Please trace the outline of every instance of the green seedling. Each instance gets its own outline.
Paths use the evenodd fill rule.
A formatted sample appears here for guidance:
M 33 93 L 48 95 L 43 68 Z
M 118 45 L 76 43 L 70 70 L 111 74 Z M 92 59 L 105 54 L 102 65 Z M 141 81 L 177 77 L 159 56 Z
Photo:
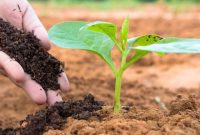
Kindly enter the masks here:
M 120 98 L 122 78 L 123 74 L 126 69 L 149 53 L 152 52 L 156 52 L 161 55 L 168 53 L 200 53 L 200 39 L 172 38 L 162 38 L 157 35 L 146 35 L 138 37 L 130 38 L 128 40 L 129 24 L 129 20 L 130 19 L 126 18 L 122 26 L 120 31 L 119 38 L 117 38 L 117 27 L 113 23 L 107 22 L 98 21 L 90 23 L 74 21 L 72 22 L 65 22 L 54 25 L 49 31 L 49 38 L 52 42 L 60 47 L 65 48 L 86 50 L 96 54 L 102 58 L 108 65 L 113 72 L 116 80 L 115 84 L 114 105 L 114 112 L 120 112 Z M 112 59 L 111 52 L 114 46 L 118 49 L 121 55 L 121 62 L 119 66 L 115 64 Z

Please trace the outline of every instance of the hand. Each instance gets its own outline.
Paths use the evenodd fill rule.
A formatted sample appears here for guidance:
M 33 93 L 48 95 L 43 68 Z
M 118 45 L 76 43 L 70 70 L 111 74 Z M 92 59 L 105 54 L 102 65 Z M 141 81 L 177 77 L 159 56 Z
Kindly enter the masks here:
M 47 50 L 49 50 L 51 46 L 49 42 L 47 33 L 44 27 L 36 15 L 30 4 L 25 0 L 1 0 L 0 3 L 0 17 L 9 22 L 13 25 L 20 29 L 24 29 L 26 31 L 30 31 L 30 32 L 34 31 L 34 34 L 40 39 L 42 47 L 46 49 Z M 47 102 L 51 105 L 58 101 L 62 101 L 61 97 L 58 93 L 58 91 L 48 90 L 47 95 L 46 94 L 44 90 L 40 90 L 43 88 L 33 80 L 32 80 L 28 74 L 26 74 L 20 64 L 15 61 L 11 60 L 11 58 L 7 55 L 4 52 L 0 51 L 0 72 L 4 75 L 9 77 L 15 84 L 24 89 L 26 93 L 30 96 L 33 101 L 38 104 L 43 104 Z M 60 85 L 61 90 L 63 91 L 67 91 L 69 86 L 69 83 L 67 78 L 65 74 L 61 72 L 61 77 L 57 78 Z

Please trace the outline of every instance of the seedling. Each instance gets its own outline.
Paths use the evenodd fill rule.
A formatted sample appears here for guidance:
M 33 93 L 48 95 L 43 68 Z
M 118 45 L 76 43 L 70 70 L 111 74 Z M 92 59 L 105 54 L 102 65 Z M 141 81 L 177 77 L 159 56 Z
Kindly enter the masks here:
M 161 55 L 168 53 L 200 53 L 200 39 L 176 38 L 164 38 L 164 39 L 157 35 L 146 35 L 132 38 L 128 39 L 129 25 L 129 21 L 128 16 L 124 21 L 120 31 L 119 38 L 117 38 L 117 27 L 113 23 L 107 22 L 98 21 L 90 23 L 74 21 L 72 22 L 65 22 L 58 24 L 54 25 L 49 31 L 49 37 L 52 42 L 62 48 L 79 49 L 86 50 L 94 53 L 100 56 L 108 65 L 114 74 L 115 76 L 115 84 L 114 105 L 114 112 L 120 112 L 120 98 L 122 78 L 124 72 L 127 68 L 146 55 L 151 52 L 156 52 Z M 120 65 L 116 65 L 113 61 L 111 56 L 111 52 L 114 46 L 118 49 L 121 55 L 121 61 Z M 128 56 L 130 57 L 128 60 Z

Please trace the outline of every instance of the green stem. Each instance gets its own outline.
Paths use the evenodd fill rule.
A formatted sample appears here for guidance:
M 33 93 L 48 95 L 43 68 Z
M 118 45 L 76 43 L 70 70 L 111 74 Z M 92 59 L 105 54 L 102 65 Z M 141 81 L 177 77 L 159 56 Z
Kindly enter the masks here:
M 145 55 L 148 53 L 142 53 L 139 55 L 133 56 L 130 61 L 129 61 L 124 65 L 123 70 L 127 70 L 125 69 L 127 68 L 134 63 L 140 59 Z
M 123 53 L 122 57 L 121 64 L 119 71 L 116 73 L 115 88 L 114 103 L 114 113 L 119 113 L 121 105 L 120 103 L 121 91 L 122 80 L 122 76 L 124 71 L 124 68 L 123 68 L 126 63 L 126 59 L 127 55 L 126 53 Z
M 122 54 L 123 52 L 123 50 L 117 41 L 114 41 L 118 49 Z
M 113 64 L 109 64 L 109 66 L 113 72 L 116 77 L 117 71 L 114 65 Z
M 120 68 L 118 72 L 116 72 L 116 73 L 115 77 L 116 75 L 115 88 L 114 107 L 114 113 L 119 113 L 121 105 L 120 102 L 121 93 L 122 77 L 123 73 L 126 69 L 129 66 L 141 58 L 148 53 L 145 52 L 135 56 L 134 58 L 133 56 L 129 62 L 126 62 L 127 54 L 128 56 L 128 51 L 124 51 L 122 55 L 122 58 Z
M 115 88 L 114 103 L 114 113 L 119 113 L 121 105 L 120 103 L 121 91 L 122 76 L 123 72 L 119 71 L 116 76 L 115 84 Z

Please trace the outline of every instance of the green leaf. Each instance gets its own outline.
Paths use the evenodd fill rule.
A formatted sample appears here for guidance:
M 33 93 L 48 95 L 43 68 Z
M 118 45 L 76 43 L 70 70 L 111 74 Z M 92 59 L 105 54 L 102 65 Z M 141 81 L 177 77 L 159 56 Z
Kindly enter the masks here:
M 128 47 L 127 51 L 129 54 L 129 52 L 132 48 L 136 48 L 136 46 L 140 46 L 143 47 L 148 46 L 161 40 L 162 38 L 160 36 L 156 35 L 144 35 L 146 36 L 137 37 L 129 39 L 128 40 Z M 130 59 L 125 67 L 126 68 L 143 57 L 150 52 L 147 51 L 145 50 L 136 49 L 138 50 L 135 50 L 135 52 L 134 56 Z
M 200 39 L 196 39 L 182 38 L 175 38 L 171 37 L 173 38 L 166 38 L 149 46 L 141 46 L 133 47 L 133 49 L 145 51 L 155 52 L 166 53 L 200 53 Z
M 130 50 L 133 46 L 147 46 L 159 41 L 162 39 L 160 36 L 156 35 L 146 35 L 144 36 L 136 37 L 128 39 L 128 44 Z
M 164 38 L 159 37 L 161 36 L 155 35 L 147 35 L 140 37 L 135 40 L 134 45 L 139 46 L 148 46 L 159 41 L 163 39 Z M 141 59 L 144 55 L 148 54 L 148 52 L 143 50 L 135 50 L 136 54 L 134 55 L 141 55 Z M 164 54 L 165 53 L 157 52 L 158 55 L 163 56 Z
M 111 55 L 111 51 L 114 45 L 114 42 L 107 36 L 101 33 L 91 31 L 87 30 L 81 30 L 80 32 L 80 28 L 87 24 L 84 22 L 62 22 L 64 23 L 57 24 L 52 27 L 49 31 L 48 33 L 50 41 L 52 41 L 52 42 L 60 47 L 64 48 L 79 49 L 90 51 L 97 54 L 103 59 L 104 59 L 114 72 L 115 68 L 114 65 L 112 61 Z
M 134 45 L 135 40 L 139 37 L 132 37 L 134 38 L 130 38 L 126 41 L 128 42 L 128 46 L 131 50 L 132 45 L 133 47 Z
M 85 25 L 85 26 L 81 28 L 81 30 L 86 29 L 96 32 L 99 32 L 105 34 L 111 38 L 115 43 L 116 41 L 116 35 L 117 27 L 113 24 L 109 22 L 97 21 L 95 22 L 89 23 Z
M 152 44 L 157 42 L 162 39 L 160 36 L 156 35 L 144 35 L 146 36 L 142 36 L 135 39 L 135 41 L 134 41 L 132 46 L 148 46 Z M 141 56 L 139 59 L 143 57 L 144 55 L 148 54 L 148 52 L 143 50 L 135 50 L 135 56 L 133 57 L 139 57 L 137 55 Z
M 147 46 L 156 42 L 157 42 L 162 39 L 160 36 L 156 35 L 147 35 L 139 37 L 134 41 L 133 46 L 139 46 L 137 45 L 142 46 Z
M 123 23 L 120 34 L 120 41 L 122 45 L 126 45 L 127 41 L 128 34 L 129 30 L 129 19 L 127 16 Z M 126 46 L 122 46 L 123 48 Z
M 159 36 L 157 35 L 146 35 L 144 36 L 136 37 L 128 39 L 128 50 L 131 50 L 133 46 L 147 46 L 159 41 L 159 40 L 163 39 Z M 136 53 L 138 51 L 137 49 Z

